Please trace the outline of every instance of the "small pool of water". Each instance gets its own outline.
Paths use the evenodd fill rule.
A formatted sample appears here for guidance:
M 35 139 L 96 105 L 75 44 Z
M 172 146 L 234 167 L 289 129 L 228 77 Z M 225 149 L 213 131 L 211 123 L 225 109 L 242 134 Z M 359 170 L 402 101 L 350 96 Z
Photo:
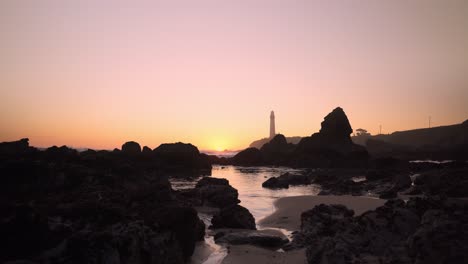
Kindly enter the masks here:
M 292 173 L 303 173 L 305 170 L 282 167 L 251 167 L 225 166 L 215 165 L 212 170 L 212 177 L 219 178 L 224 178 L 228 180 L 231 186 L 238 190 L 239 196 L 240 204 L 248 209 L 252 214 L 256 221 L 258 230 L 263 228 L 257 224 L 260 220 L 271 214 L 275 211 L 274 201 L 282 197 L 306 195 L 316 195 L 321 191 L 318 185 L 291 186 L 287 189 L 270 189 L 262 187 L 262 183 L 271 177 L 277 177 L 287 172 Z M 200 242 L 197 246 L 191 263 L 197 263 L 212 264 L 221 263 L 224 258 L 227 254 L 226 248 L 215 244 L 212 236 L 208 231 L 204 242 Z M 193 188 L 201 177 L 189 179 L 171 178 L 172 188 L 177 190 Z M 206 226 L 210 226 L 211 216 L 199 213 L 200 218 L 205 222 Z M 292 230 L 288 230 L 278 229 L 288 236 Z
M 240 204 L 248 209 L 252 214 L 256 220 L 257 223 L 263 218 L 271 214 L 275 211 L 274 202 L 277 199 L 282 197 L 306 195 L 316 195 L 320 192 L 320 188 L 316 185 L 298 186 L 292 186 L 287 189 L 270 189 L 262 187 L 262 183 L 271 177 L 276 177 L 287 172 L 292 173 L 303 173 L 303 170 L 293 169 L 285 167 L 248 167 L 226 166 L 214 166 L 212 170 L 212 177 L 229 179 L 230 185 L 237 189 L 239 193 Z

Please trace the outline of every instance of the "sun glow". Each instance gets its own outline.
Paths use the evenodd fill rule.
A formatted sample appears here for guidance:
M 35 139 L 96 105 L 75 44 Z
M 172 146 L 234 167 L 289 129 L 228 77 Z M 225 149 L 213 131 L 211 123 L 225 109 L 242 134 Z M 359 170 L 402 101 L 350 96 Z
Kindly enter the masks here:
M 216 151 L 221 152 L 229 148 L 230 144 L 226 139 L 222 138 L 215 138 L 210 140 L 210 146 L 209 146 L 211 150 L 215 150 Z

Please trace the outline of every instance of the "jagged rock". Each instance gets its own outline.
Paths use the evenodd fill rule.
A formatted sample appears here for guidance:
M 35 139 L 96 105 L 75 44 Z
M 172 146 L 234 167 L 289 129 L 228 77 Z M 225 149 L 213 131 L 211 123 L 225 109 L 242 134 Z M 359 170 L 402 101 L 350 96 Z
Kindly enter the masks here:
M 187 144 L 179 142 L 178 143 L 166 144 L 162 144 L 158 147 L 153 150 L 153 152 L 159 161 L 160 162 L 160 166 L 167 170 L 190 171 L 195 169 L 200 170 L 211 170 L 211 164 L 209 160 L 205 155 L 201 155 L 197 147 L 196 147 L 191 144 Z
M 338 107 L 326 116 L 321 124 L 320 134 L 340 140 L 345 140 L 349 139 L 350 141 L 350 136 L 353 131 L 350 124 L 348 119 L 342 108 Z
M 293 249 L 302 246 L 307 246 L 306 255 L 308 263 L 426 263 L 457 263 L 468 256 L 467 231 L 465 227 L 468 223 L 468 207 L 466 201 L 460 200 L 446 200 L 438 198 L 412 198 L 406 203 L 401 200 L 395 200 L 387 201 L 384 206 L 379 207 L 360 216 L 352 217 L 348 209 L 321 205 L 303 214 L 301 231 L 294 236 L 293 243 L 296 247 L 287 246 Z
M 131 141 L 124 143 L 122 146 L 122 153 L 130 155 L 137 155 L 141 153 L 141 147 L 138 143 L 133 141 Z
M 285 164 L 288 162 L 289 156 L 293 151 L 295 146 L 292 144 L 288 144 L 284 135 L 278 134 L 272 139 L 261 147 L 260 151 L 266 163 L 275 165 L 280 164 Z
M 400 191 L 408 188 L 412 185 L 412 181 L 409 175 L 405 174 L 397 174 L 393 179 L 394 189 L 398 191 Z
M 293 174 L 287 172 L 287 173 L 283 174 L 278 177 L 272 177 L 263 183 L 262 182 L 262 187 L 269 188 L 289 188 L 289 185 L 306 185 L 311 183 L 311 179 L 308 176 L 304 175 Z
M 285 188 L 289 188 L 289 183 L 280 179 L 279 177 L 272 177 L 262 183 L 262 187 L 267 188 L 278 189 Z
M 4 159 L 0 159 L 0 173 L 2 180 L 0 187 L 0 235 L 0 262 L 26 262 L 55 263 L 64 260 L 71 263 L 186 263 L 193 252 L 196 242 L 204 239 L 205 227 L 194 209 L 183 205 L 177 198 L 167 178 L 158 173 L 158 168 L 153 159 L 141 155 L 133 156 L 104 151 L 88 151 L 81 153 L 64 146 L 51 148 L 20 156 L 11 153 Z
M 151 148 L 150 148 L 146 146 L 144 146 L 142 150 L 142 153 L 146 155 L 151 155 L 152 153 L 152 152 Z
M 0 143 L 0 154 L 5 154 L 9 155 L 16 154 L 21 154 L 27 152 L 31 150 L 29 146 L 29 140 L 28 138 L 24 138 L 22 139 L 17 141 L 9 142 L 4 142 Z
M 242 151 L 235 155 L 232 159 L 232 161 L 234 165 L 247 166 L 252 166 L 261 165 L 264 163 L 264 159 L 263 155 L 260 150 L 259 150 L 255 148 L 249 148 Z
M 414 183 L 417 187 L 425 193 L 432 195 L 438 194 L 442 194 L 451 197 L 466 197 L 468 192 L 468 168 L 447 168 L 443 170 L 438 170 L 421 173 L 420 175 L 415 178 Z
M 207 205 L 222 208 L 228 206 L 237 204 L 241 201 L 238 200 L 238 193 L 236 189 L 229 185 L 229 181 L 225 179 L 220 179 L 209 177 L 203 177 L 197 184 L 195 189 L 197 193 L 201 200 L 201 203 Z
M 305 234 L 314 236 L 319 235 L 325 235 L 330 236 L 334 234 L 337 230 L 336 226 L 339 222 L 345 218 L 349 218 L 354 215 L 354 211 L 349 209 L 342 205 L 327 205 L 321 204 L 316 206 L 311 210 L 301 213 L 301 229 Z
M 342 109 L 338 107 L 325 117 L 320 132 L 314 134 L 310 137 L 303 138 L 297 146 L 293 154 L 293 158 L 295 165 L 309 167 L 361 167 L 367 165 L 368 154 L 365 148 L 352 142 L 350 135 L 352 131 L 350 124 L 346 115 Z
M 212 225 L 211 228 L 234 228 L 249 229 L 256 230 L 255 220 L 251 213 L 246 208 L 236 204 L 222 208 L 219 213 L 214 215 L 211 221 Z

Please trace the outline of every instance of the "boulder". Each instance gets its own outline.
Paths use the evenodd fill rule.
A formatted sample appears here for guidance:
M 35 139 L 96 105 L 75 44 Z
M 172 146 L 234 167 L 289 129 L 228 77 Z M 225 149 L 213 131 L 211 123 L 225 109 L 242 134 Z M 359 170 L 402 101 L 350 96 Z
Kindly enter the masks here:
M 289 241 L 284 235 L 280 233 L 274 234 L 271 232 L 267 232 L 264 230 L 259 231 L 247 231 L 233 232 L 226 234 L 223 232 L 217 233 L 215 236 L 215 243 L 224 243 L 232 245 L 245 245 L 245 244 L 263 247 L 273 249 L 279 248 L 284 245 Z
M 278 177 L 272 177 L 263 183 L 262 182 L 262 187 L 267 188 L 289 188 L 290 185 L 306 185 L 311 183 L 311 179 L 306 175 L 302 175 L 294 174 L 288 172 L 283 174 Z
M 143 154 L 148 156 L 152 154 L 152 152 L 151 148 L 147 147 L 149 146 L 144 146 L 142 150 L 142 152 Z
M 265 163 L 275 165 L 283 165 L 288 163 L 290 157 L 289 157 L 293 150 L 296 147 L 292 144 L 287 143 L 285 136 L 281 134 L 277 134 L 273 139 L 261 147 L 260 151 L 262 154 Z
M 124 143 L 122 146 L 122 153 L 129 155 L 137 155 L 141 153 L 141 147 L 138 143 L 133 141 L 131 141 Z
M 4 142 L 0 143 L 0 155 L 3 154 L 11 155 L 14 154 L 21 154 L 29 151 L 30 150 L 29 143 L 29 139 L 27 138 L 23 138 L 23 139 L 16 141 L 8 142 Z
M 262 187 L 267 188 L 276 189 L 287 188 L 285 189 L 289 188 L 289 183 L 288 183 L 285 181 L 279 179 L 281 178 L 277 177 L 271 177 L 264 182 L 262 183 Z
M 194 250 L 196 242 L 204 239 L 205 228 L 196 211 L 178 200 L 167 178 L 160 174 L 155 162 L 140 155 L 136 156 L 125 155 L 106 151 L 89 151 L 79 154 L 76 150 L 63 146 L 35 152 L 27 155 L 7 154 L 6 159 L 0 159 L 0 171 L 3 181 L 0 187 L 0 209 L 3 213 L 0 217 L 0 246 L 2 250 L 0 254 L 0 263 L 26 263 L 30 261 L 44 263 L 68 262 L 73 263 L 187 263 Z
M 441 194 L 446 195 L 450 197 L 466 197 L 468 192 L 468 168 L 445 168 L 447 169 L 424 172 L 415 178 L 414 184 L 425 193 L 431 195 L 436 195 Z
M 339 140 L 351 140 L 350 136 L 353 131 L 346 115 L 342 108 L 338 107 L 326 116 L 321 124 L 320 134 L 332 138 Z
M 368 153 L 364 147 L 353 143 L 350 136 L 352 130 L 348 119 L 342 108 L 338 107 L 325 117 L 320 132 L 304 138 L 298 144 L 293 154 L 293 164 L 297 166 L 310 167 L 362 167 L 367 165 Z
M 354 215 L 354 211 L 349 209 L 342 205 L 329 205 L 321 204 L 316 206 L 312 209 L 301 214 L 301 228 L 302 232 L 308 235 L 324 235 L 331 236 L 338 230 L 336 225 L 345 218 L 349 218 Z
M 465 227 L 468 223 L 467 202 L 462 200 L 446 200 L 438 198 L 412 198 L 406 203 L 401 200 L 389 200 L 382 206 L 358 216 L 352 217 L 352 213 L 344 208 L 340 207 L 320 205 L 302 215 L 302 224 L 301 231 L 294 236 L 293 244 L 297 246 L 289 248 L 306 247 L 306 255 L 308 263 L 434 263 L 458 263 L 468 255 L 467 231 Z
M 234 165 L 245 166 L 253 166 L 260 165 L 264 164 L 264 158 L 262 152 L 256 148 L 248 148 L 238 153 L 232 158 L 232 162 Z
M 201 155 L 197 147 L 191 144 L 187 144 L 179 142 L 178 143 L 166 144 L 162 144 L 158 147 L 153 150 L 153 152 L 158 160 L 160 167 L 166 170 L 177 171 L 184 171 L 203 170 L 207 169 L 211 170 L 211 163 L 206 155 Z
M 249 229 L 256 230 L 255 220 L 251 213 L 246 208 L 236 204 L 237 205 L 233 205 L 226 207 L 222 208 L 218 213 L 214 215 L 211 221 L 212 225 L 209 228 L 234 228 Z
M 394 189 L 398 191 L 404 190 L 412 186 L 412 181 L 409 175 L 407 174 L 397 174 L 393 179 L 393 181 Z
M 241 201 L 238 200 L 238 193 L 236 189 L 229 185 L 229 181 L 225 179 L 221 179 L 209 177 L 203 177 L 197 184 L 195 188 L 196 193 L 201 200 L 201 204 L 221 208 L 228 206 L 237 204 Z

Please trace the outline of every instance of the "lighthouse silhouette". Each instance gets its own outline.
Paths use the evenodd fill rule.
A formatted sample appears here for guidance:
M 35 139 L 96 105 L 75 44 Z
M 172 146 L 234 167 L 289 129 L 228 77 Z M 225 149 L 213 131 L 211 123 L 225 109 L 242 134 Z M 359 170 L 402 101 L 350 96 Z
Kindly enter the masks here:
M 275 118 L 274 111 L 271 111 L 270 118 L 270 139 L 271 139 L 276 135 L 275 128 Z

